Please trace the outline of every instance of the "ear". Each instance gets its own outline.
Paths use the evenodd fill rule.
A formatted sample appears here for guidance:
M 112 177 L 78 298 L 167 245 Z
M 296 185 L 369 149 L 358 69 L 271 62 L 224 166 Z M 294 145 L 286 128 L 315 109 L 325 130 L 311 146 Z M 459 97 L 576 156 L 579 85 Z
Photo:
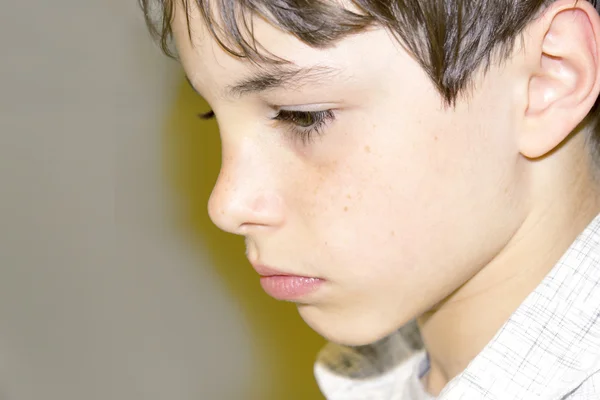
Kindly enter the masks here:
M 527 72 L 529 79 L 527 107 L 525 111 L 525 126 L 519 137 L 519 147 L 522 154 L 530 158 L 538 158 L 550 152 L 562 143 L 565 139 L 587 115 L 594 104 L 600 90 L 600 66 L 599 62 L 600 44 L 600 17 L 594 7 L 587 1 L 560 0 L 555 2 L 544 11 L 541 17 L 532 22 L 524 33 L 527 64 Z

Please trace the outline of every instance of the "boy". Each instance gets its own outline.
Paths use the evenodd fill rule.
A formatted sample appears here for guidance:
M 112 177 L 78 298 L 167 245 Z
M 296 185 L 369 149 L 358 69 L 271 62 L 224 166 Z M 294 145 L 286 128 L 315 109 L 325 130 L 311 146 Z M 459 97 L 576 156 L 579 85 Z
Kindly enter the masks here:
M 210 217 L 222 229 L 246 237 L 248 259 L 260 275 L 263 289 L 277 299 L 295 302 L 305 322 L 333 343 L 322 354 L 314 370 L 321 388 L 328 399 L 587 399 L 600 398 L 600 207 L 597 156 L 600 137 L 596 100 L 600 91 L 600 18 L 593 2 L 568 0 L 183 0 L 141 0 L 148 21 L 168 52 L 171 37 L 191 84 L 214 108 L 205 116 L 218 118 L 223 152 L 221 172 L 209 204 Z M 396 332 L 416 318 L 424 349 L 414 352 Z

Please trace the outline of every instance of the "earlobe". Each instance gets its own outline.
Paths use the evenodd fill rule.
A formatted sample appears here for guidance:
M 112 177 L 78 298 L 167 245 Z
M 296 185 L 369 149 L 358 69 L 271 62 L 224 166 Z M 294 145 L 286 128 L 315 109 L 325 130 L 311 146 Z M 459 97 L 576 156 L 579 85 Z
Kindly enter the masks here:
M 540 40 L 531 42 L 536 51 L 530 51 L 533 67 L 530 73 L 527 108 L 525 112 L 526 127 L 520 136 L 520 152 L 528 158 L 539 158 L 555 149 L 577 126 L 586 116 L 594 104 L 600 90 L 600 69 L 598 57 L 600 38 L 598 34 L 600 30 L 600 18 L 594 7 L 587 0 L 575 3 L 571 0 L 557 1 L 546 10 L 542 18 L 533 23 L 532 32 L 537 32 Z

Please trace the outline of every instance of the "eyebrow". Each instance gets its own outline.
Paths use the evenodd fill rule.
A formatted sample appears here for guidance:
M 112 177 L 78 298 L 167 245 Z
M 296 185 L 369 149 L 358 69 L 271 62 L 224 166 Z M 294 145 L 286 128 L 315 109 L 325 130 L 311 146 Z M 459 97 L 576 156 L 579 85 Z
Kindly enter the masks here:
M 308 84 L 317 84 L 328 80 L 341 74 L 341 69 L 325 66 L 299 67 L 282 66 L 256 72 L 248 77 L 241 80 L 235 84 L 227 87 L 226 95 L 240 97 L 245 95 L 254 94 L 278 88 L 295 87 L 299 87 Z
M 297 88 L 307 84 L 318 84 L 326 82 L 331 79 L 342 74 L 343 69 L 327 66 L 317 65 L 319 66 L 303 67 L 277 66 L 257 71 L 245 78 L 232 85 L 227 86 L 224 93 L 224 97 L 241 97 L 247 95 L 258 93 L 279 88 L 293 87 Z M 200 95 L 187 75 L 186 79 L 193 90 Z

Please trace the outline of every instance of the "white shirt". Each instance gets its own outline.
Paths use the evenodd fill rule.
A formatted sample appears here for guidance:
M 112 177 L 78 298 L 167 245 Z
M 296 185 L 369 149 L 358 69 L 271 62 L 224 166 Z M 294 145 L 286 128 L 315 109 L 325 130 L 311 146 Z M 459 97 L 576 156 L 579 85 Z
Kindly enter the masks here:
M 505 399 L 584 400 L 600 399 L 600 215 L 592 221 L 538 286 L 515 311 L 481 352 L 472 360 L 464 371 L 449 382 L 435 400 Z M 322 350 L 315 365 L 315 376 L 322 391 L 328 400 L 434 400 L 423 388 L 419 379 L 428 369 L 426 353 L 420 349 L 421 343 L 415 336 L 415 326 L 412 322 L 395 334 L 374 345 L 352 348 L 330 344 Z
M 428 361 L 425 351 L 417 351 L 407 343 L 402 335 L 393 335 L 385 341 L 372 346 L 367 346 L 360 348 L 350 348 L 333 344 L 329 344 L 320 352 L 318 361 L 315 366 L 315 373 L 319 386 L 328 399 L 341 400 L 375 399 L 398 400 L 431 400 L 435 398 L 427 393 L 422 386 L 420 379 L 428 370 Z

